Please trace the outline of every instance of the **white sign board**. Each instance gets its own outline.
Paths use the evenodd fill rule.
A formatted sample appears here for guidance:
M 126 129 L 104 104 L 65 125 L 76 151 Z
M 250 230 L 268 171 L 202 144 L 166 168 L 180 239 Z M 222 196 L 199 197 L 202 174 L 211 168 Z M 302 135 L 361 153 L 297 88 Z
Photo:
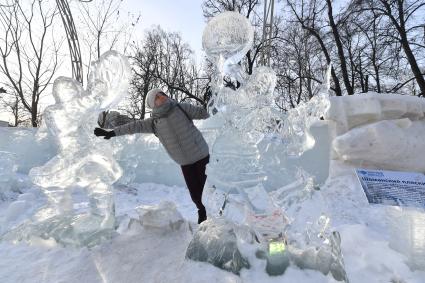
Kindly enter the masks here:
M 368 199 L 369 203 L 394 205 L 401 206 L 411 206 L 425 208 L 425 175 L 421 173 L 390 171 L 378 170 L 356 169 L 357 176 Z

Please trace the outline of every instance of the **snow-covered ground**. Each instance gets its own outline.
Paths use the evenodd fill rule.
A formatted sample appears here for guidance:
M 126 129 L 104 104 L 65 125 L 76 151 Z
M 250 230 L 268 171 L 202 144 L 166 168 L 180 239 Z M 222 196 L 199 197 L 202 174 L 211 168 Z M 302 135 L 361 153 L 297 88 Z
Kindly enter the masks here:
M 186 249 L 192 237 L 193 229 L 196 229 L 196 211 L 185 188 L 151 183 L 134 184 L 116 186 L 114 190 L 117 217 L 123 225 L 113 239 L 90 249 L 63 247 L 58 245 L 53 241 L 35 239 L 29 243 L 0 242 L 0 283 L 29 282 L 195 282 L 337 282 L 331 277 L 314 270 L 302 270 L 294 266 L 287 269 L 283 276 L 270 277 L 265 271 L 266 262 L 261 260 L 254 261 L 251 268 L 242 270 L 240 276 L 222 270 L 206 263 L 196 262 L 185 259 Z M 385 209 L 368 205 L 351 167 L 334 161 L 331 168 L 334 174 L 316 195 L 327 199 L 334 227 L 341 233 L 342 242 L 341 246 L 348 278 L 352 282 L 425 282 L 425 271 L 411 271 L 405 262 L 407 258 L 389 247 L 388 234 L 385 223 Z M 139 215 L 136 208 L 145 205 L 154 205 L 166 200 L 173 202 L 187 222 L 177 231 L 144 228 L 138 221 Z M 41 191 L 26 188 L 22 191 L 26 196 L 26 206 L 19 211 L 15 221 L 28 217 L 41 205 L 46 201 Z M 4 221 L 5 213 L 13 199 L 0 203 L 0 218 Z M 310 204 L 307 200 L 304 205 L 315 209 L 313 197 Z

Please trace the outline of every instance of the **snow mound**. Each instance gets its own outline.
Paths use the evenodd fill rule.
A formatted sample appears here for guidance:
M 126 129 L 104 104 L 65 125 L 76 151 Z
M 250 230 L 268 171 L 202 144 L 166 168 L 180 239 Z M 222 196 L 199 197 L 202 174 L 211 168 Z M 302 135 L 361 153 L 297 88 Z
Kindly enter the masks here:
M 425 151 L 423 140 L 425 133 L 425 100 L 417 97 L 394 94 L 381 94 L 371 92 L 354 96 L 334 97 L 330 99 L 331 105 L 326 117 L 333 123 L 333 129 L 332 158 L 350 162 L 358 166 L 382 169 L 421 172 L 425 172 L 425 163 L 418 153 Z

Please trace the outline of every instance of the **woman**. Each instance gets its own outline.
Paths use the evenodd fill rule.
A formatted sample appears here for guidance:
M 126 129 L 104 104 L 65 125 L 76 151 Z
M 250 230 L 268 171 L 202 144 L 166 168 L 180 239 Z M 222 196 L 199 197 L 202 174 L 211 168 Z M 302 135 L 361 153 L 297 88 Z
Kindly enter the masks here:
M 132 122 L 116 127 L 111 132 L 100 128 L 95 128 L 94 133 L 97 136 L 102 136 L 106 139 L 116 136 L 139 133 L 153 133 L 157 136 L 171 158 L 181 166 L 185 181 L 190 193 L 192 200 L 198 209 L 198 224 L 207 219 L 205 207 L 202 203 L 202 194 L 206 179 L 205 170 L 209 160 L 209 149 L 207 144 L 201 133 L 193 123 L 192 119 L 207 119 L 209 115 L 206 109 L 186 103 L 179 103 L 171 99 L 161 89 L 151 89 L 147 95 L 147 104 L 152 110 L 152 116 L 149 118 Z

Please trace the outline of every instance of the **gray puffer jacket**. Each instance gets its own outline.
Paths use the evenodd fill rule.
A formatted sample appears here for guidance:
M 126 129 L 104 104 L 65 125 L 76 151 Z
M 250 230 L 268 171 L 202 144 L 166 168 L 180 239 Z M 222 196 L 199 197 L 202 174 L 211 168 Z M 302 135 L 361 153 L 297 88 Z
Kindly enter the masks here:
M 169 100 L 159 107 L 153 109 L 151 118 L 136 121 L 114 128 L 114 131 L 117 136 L 138 133 L 155 133 L 166 150 L 172 159 L 180 165 L 186 165 L 194 163 L 206 157 L 209 153 L 209 148 L 200 131 L 196 128 L 191 119 L 205 119 L 209 117 L 208 113 L 204 108 L 185 103 L 178 103 L 173 100 Z M 185 111 L 189 117 L 186 117 Z

